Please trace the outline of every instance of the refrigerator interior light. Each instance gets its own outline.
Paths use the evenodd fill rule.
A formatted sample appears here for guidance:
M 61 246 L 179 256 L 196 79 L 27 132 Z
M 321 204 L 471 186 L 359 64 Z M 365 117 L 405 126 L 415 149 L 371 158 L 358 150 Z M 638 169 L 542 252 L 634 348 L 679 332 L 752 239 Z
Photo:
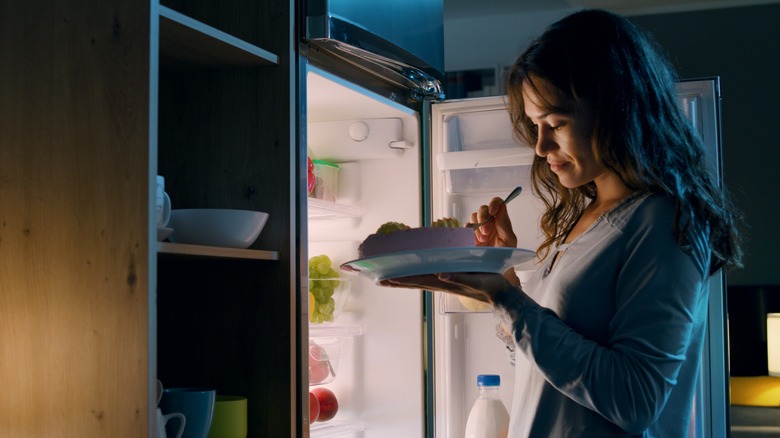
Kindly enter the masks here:
M 401 149 L 410 149 L 415 145 L 403 138 L 403 122 L 397 118 L 376 118 L 376 119 L 336 121 L 310 122 L 308 126 L 308 147 L 312 152 L 314 158 L 323 159 L 336 162 L 371 159 L 399 157 L 402 153 Z
M 768 367 L 768 374 L 772 376 L 780 376 L 780 313 L 767 313 L 767 345 Z

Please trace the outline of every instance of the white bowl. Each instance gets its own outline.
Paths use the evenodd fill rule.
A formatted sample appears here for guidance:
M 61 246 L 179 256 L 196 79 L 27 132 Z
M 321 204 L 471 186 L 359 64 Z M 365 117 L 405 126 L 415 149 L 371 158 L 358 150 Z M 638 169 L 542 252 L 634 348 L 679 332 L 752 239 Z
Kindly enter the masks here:
M 268 213 L 246 210 L 224 209 L 173 209 L 167 226 L 173 229 L 173 233 L 168 237 L 171 242 L 233 248 L 247 248 L 256 240 L 263 228 L 268 218 Z

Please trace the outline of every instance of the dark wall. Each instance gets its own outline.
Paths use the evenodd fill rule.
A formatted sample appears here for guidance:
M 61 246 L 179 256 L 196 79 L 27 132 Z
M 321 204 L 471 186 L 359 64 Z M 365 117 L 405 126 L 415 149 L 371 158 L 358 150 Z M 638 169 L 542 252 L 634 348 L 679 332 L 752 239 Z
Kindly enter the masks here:
M 766 314 L 780 312 L 780 285 L 772 286 L 733 286 L 729 288 L 729 330 L 730 372 L 731 376 L 756 376 L 768 374 L 767 351 L 766 320 Z
M 681 78 L 716 76 L 721 78 L 722 104 L 722 131 L 725 184 L 745 217 L 745 269 L 727 272 L 731 376 L 766 375 L 766 312 L 780 311 L 780 255 L 780 221 L 776 212 L 780 199 L 780 191 L 777 187 L 780 177 L 780 63 L 780 5 L 767 5 L 694 12 L 631 17 L 633 21 L 652 33 L 675 65 Z
M 675 65 L 681 78 L 717 76 L 721 78 L 722 102 L 722 131 L 725 184 L 745 217 L 745 268 L 729 272 L 727 276 L 729 285 L 747 285 L 780 284 L 780 272 L 778 250 L 780 246 L 780 221 L 776 212 L 780 197 L 780 167 L 780 53 L 780 5 L 766 5 L 680 13 L 639 16 L 631 17 L 634 22 L 653 34 Z

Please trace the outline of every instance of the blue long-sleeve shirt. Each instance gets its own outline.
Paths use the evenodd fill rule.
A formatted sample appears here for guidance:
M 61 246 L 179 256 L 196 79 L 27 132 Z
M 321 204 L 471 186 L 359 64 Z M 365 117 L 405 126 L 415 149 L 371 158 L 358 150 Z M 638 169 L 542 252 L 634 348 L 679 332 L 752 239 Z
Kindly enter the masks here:
M 675 207 L 670 199 L 662 195 L 641 194 L 632 196 L 601 216 L 590 228 L 571 242 L 560 246 L 555 264 L 551 256 L 523 286 L 525 293 L 512 295 L 508 301 L 495 304 L 511 328 L 516 347 L 516 381 L 511 412 L 509 437 L 606 437 L 617 436 L 684 437 L 688 433 L 707 317 L 709 248 L 706 230 L 692 230 L 688 235 L 688 248 L 681 248 L 674 230 Z

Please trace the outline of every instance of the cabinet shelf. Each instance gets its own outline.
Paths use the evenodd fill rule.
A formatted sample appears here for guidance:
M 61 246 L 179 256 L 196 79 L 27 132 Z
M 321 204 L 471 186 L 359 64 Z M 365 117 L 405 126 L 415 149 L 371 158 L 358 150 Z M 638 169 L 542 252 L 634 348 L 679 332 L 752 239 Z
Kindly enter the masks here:
M 158 253 L 194 256 L 198 256 L 247 259 L 266 260 L 279 260 L 278 252 L 274 251 L 246 249 L 227 248 L 175 243 L 167 242 L 158 242 Z
M 191 64 L 208 65 L 252 66 L 274 65 L 278 63 L 278 56 L 265 50 L 171 9 L 161 5 L 159 9 L 160 23 L 160 53 L 168 57 Z

